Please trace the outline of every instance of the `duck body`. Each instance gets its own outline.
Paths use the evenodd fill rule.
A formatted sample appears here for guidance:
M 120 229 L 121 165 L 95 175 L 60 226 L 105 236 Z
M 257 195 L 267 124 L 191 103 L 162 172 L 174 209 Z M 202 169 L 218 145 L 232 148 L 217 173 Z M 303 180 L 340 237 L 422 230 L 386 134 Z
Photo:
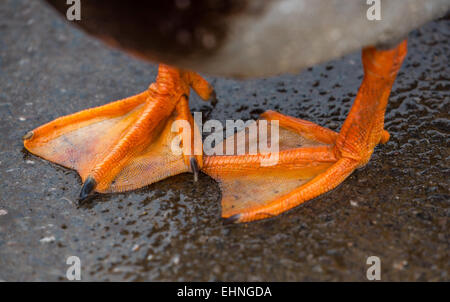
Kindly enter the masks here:
M 223 0 L 133 1 L 132 5 L 128 2 L 117 0 L 97 0 L 95 1 L 83 1 L 81 9 L 81 21 L 72 21 L 92 35 L 142 58 L 155 62 L 160 62 L 217 76 L 240 77 L 262 77 L 285 73 L 297 73 L 304 68 L 335 58 L 368 46 L 381 46 L 388 45 L 401 41 L 412 30 L 431 20 L 444 15 L 450 8 L 450 0 L 399 0 L 393 1 L 327 0 Z M 68 6 L 63 0 L 46 0 L 65 15 Z M 370 19 L 371 9 L 378 9 L 381 20 Z M 378 1 L 380 7 L 374 7 Z

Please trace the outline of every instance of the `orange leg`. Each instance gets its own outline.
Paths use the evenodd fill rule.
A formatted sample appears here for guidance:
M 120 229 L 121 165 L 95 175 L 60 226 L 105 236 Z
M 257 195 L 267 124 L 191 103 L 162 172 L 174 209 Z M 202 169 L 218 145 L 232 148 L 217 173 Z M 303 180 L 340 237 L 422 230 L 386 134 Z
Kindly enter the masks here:
M 117 192 L 138 188 L 179 173 L 193 171 L 196 176 L 202 165 L 202 155 L 183 152 L 179 154 L 172 152 L 172 145 L 177 136 L 181 136 L 180 143 L 183 151 L 194 142 L 192 138 L 196 128 L 188 106 L 189 93 L 191 86 L 205 101 L 213 95 L 213 88 L 197 74 L 160 64 L 156 81 L 149 86 L 148 90 L 135 96 L 59 118 L 31 131 L 24 136 L 24 147 L 31 152 L 53 162 L 78 171 L 84 183 L 80 195 L 80 200 L 84 200 L 91 192 Z M 174 121 L 186 120 L 189 131 L 174 132 L 172 126 Z
M 384 116 L 390 92 L 398 71 L 407 52 L 407 44 L 406 40 L 390 50 L 378 50 L 373 47 L 364 48 L 362 55 L 365 76 L 349 114 L 339 134 L 312 123 L 272 112 L 264 113 L 263 118 L 270 120 L 278 120 L 280 128 L 278 162 L 274 165 L 269 167 L 261 165 L 262 160 L 271 154 L 216 156 L 205 157 L 203 171 L 218 180 L 222 189 L 222 215 L 227 223 L 247 222 L 274 216 L 333 189 L 346 179 L 356 168 L 364 166 L 369 160 L 377 144 L 387 142 L 390 136 L 384 129 Z

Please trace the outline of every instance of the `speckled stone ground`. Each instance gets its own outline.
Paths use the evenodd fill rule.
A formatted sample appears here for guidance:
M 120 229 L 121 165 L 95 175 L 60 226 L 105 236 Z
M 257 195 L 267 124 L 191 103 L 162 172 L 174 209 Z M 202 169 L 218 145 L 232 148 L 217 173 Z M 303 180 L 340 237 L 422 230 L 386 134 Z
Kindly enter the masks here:
M 450 20 L 444 19 L 433 22 L 410 34 L 409 53 L 393 89 L 386 117 L 386 128 L 391 134 L 391 142 L 377 148 L 369 164 L 356 172 L 335 190 L 271 220 L 241 225 L 223 226 L 220 219 L 220 192 L 217 184 L 206 175 L 201 175 L 199 182 L 194 185 L 191 175 L 179 175 L 133 192 L 101 196 L 88 205 L 78 208 L 75 203 L 81 183 L 75 172 L 57 166 L 27 153 L 23 148 L 21 136 L 28 131 L 59 116 L 128 96 L 144 90 L 156 75 L 156 66 L 139 62 L 118 51 L 109 49 L 65 23 L 38 1 L 4 0 L 0 8 L 0 280 L 65 280 L 66 258 L 73 254 L 81 259 L 83 280 L 218 280 L 232 281 L 366 280 L 366 257 L 373 255 L 381 258 L 382 280 L 450 280 L 449 237 L 449 148 L 450 136 L 449 113 L 449 56 Z M 255 118 L 266 109 L 276 110 L 338 130 L 349 109 L 362 77 L 360 53 L 353 54 L 309 69 L 297 75 L 285 75 L 267 79 L 240 81 L 208 77 L 217 90 L 219 102 L 214 108 L 194 97 L 190 107 L 218 120 Z

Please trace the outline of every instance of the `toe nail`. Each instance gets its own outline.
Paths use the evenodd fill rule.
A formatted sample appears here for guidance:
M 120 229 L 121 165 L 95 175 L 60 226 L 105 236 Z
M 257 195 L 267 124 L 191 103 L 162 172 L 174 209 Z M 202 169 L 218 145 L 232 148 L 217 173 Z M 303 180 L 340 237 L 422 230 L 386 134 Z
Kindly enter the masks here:
M 194 182 L 197 182 L 198 180 L 199 168 L 197 160 L 195 157 L 192 157 L 190 160 L 190 166 L 192 173 L 193 171 L 194 177 Z
M 238 222 L 241 216 L 241 214 L 237 214 L 230 216 L 226 218 L 223 218 L 223 224 L 228 225 L 226 224 L 230 224 L 237 223 Z
M 87 197 L 91 194 L 94 189 L 96 185 L 96 181 L 90 176 L 89 176 L 84 183 L 81 190 L 79 198 L 79 202 L 80 204 L 87 199 Z
M 210 101 L 213 107 L 218 103 L 217 95 L 216 94 L 215 90 L 212 90 L 210 97 Z
M 33 131 L 30 131 L 26 133 L 22 138 L 23 140 L 27 140 L 32 138 L 34 134 Z

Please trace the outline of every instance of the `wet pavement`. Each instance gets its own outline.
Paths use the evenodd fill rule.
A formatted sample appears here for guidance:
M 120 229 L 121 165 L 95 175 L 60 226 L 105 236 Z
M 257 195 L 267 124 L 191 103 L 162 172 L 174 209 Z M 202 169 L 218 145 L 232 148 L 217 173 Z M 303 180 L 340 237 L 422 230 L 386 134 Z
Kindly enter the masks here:
M 392 91 L 386 117 L 386 128 L 391 134 L 390 142 L 377 148 L 369 164 L 354 173 L 337 189 L 273 219 L 249 224 L 224 226 L 220 219 L 220 190 L 214 180 L 203 173 L 195 184 L 190 174 L 179 175 L 132 192 L 99 196 L 92 203 L 78 208 L 75 203 L 81 183 L 77 173 L 60 167 L 27 153 L 23 148 L 21 137 L 28 131 L 59 116 L 132 95 L 145 89 L 156 76 L 156 66 L 137 61 L 92 39 L 65 23 L 38 1 L 5 0 L 0 6 L 0 281 L 66 280 L 67 257 L 73 255 L 81 258 L 82 280 L 269 281 L 341 280 L 366 280 L 367 256 L 381 257 L 381 280 L 450 280 L 449 235 L 448 227 L 450 204 L 449 197 L 450 83 L 449 50 L 450 22 L 447 18 L 432 22 L 410 34 L 409 52 Z M 190 108 L 214 119 L 255 119 L 265 110 L 270 109 L 309 120 L 339 131 L 363 76 L 359 52 L 303 71 L 299 74 L 244 81 L 207 77 L 216 89 L 219 102 L 214 108 L 194 95 Z

